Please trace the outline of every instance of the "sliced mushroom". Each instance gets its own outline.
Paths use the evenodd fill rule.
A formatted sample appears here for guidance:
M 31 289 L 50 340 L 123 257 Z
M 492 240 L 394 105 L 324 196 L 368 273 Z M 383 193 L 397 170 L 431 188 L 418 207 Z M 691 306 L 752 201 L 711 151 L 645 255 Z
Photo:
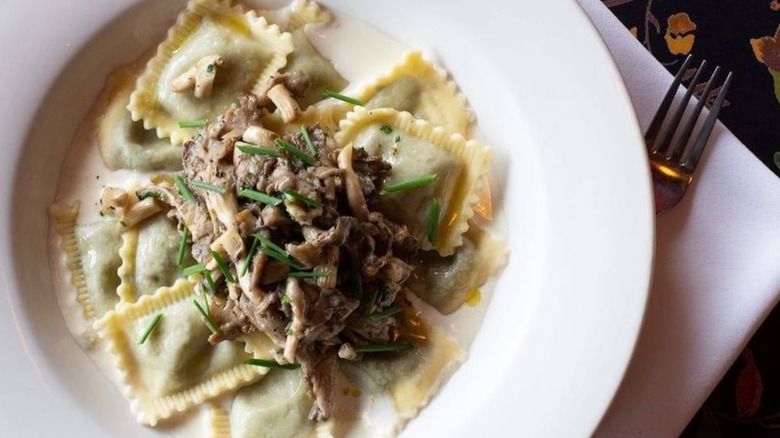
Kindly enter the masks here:
M 124 226 L 131 227 L 156 214 L 163 210 L 164 206 L 160 201 L 154 198 L 147 198 L 135 203 L 124 211 L 121 219 Z
M 170 86 L 171 91 L 179 93 L 194 89 L 194 95 L 198 98 L 210 97 L 216 76 L 217 66 L 222 65 L 223 61 L 222 57 L 213 53 L 202 58 L 186 71 L 171 81 Z
M 100 200 L 101 213 L 116 216 L 121 216 L 126 208 L 130 206 L 132 198 L 128 192 L 122 189 L 115 187 L 108 186 L 103 189 Z
M 338 167 L 344 171 L 344 180 L 348 202 L 352 211 L 357 218 L 362 221 L 367 220 L 369 212 L 358 178 L 354 171 L 352 166 L 353 148 L 351 144 L 343 148 L 338 155 Z
M 242 141 L 264 147 L 273 147 L 275 139 L 279 136 L 272 131 L 268 130 L 256 125 L 248 127 L 242 134 Z
M 273 102 L 281 113 L 282 119 L 285 123 L 289 123 L 295 120 L 300 113 L 300 107 L 286 87 L 282 84 L 278 84 L 268 89 L 267 94 L 268 98 Z

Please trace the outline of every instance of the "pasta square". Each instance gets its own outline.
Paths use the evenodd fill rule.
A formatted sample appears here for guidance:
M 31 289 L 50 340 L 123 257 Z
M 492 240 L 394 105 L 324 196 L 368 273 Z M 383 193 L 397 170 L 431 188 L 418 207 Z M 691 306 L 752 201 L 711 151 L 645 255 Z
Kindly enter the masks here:
M 474 141 L 423 120 L 415 119 L 410 113 L 384 108 L 370 110 L 358 107 L 340 123 L 341 131 L 335 136 L 339 147 L 364 148 L 369 154 L 381 156 L 393 166 L 385 182 L 387 186 L 425 176 L 436 175 L 435 181 L 423 187 L 385 195 L 379 206 L 379 210 L 394 222 L 407 224 L 425 249 L 435 248 L 443 257 L 452 254 L 456 248 L 462 244 L 462 235 L 469 227 L 468 222 L 474 215 L 473 206 L 478 200 L 486 179 L 487 167 L 491 157 L 487 149 Z M 434 198 L 440 206 L 440 212 L 434 224 L 436 229 L 434 237 L 430 235 L 431 210 Z
M 228 0 L 192 0 L 168 33 L 168 37 L 158 48 L 157 55 L 148 62 L 145 72 L 139 77 L 128 107 L 134 120 L 143 120 L 145 129 L 156 129 L 158 136 L 162 138 L 170 137 L 172 143 L 179 145 L 194 134 L 193 128 L 179 125 L 183 121 L 213 119 L 227 108 L 241 93 L 248 92 L 260 93 L 271 77 L 287 63 L 287 56 L 293 49 L 292 37 L 287 33 L 282 33 L 276 25 L 269 26 L 264 17 L 259 17 L 252 11 L 244 13 L 240 7 L 233 7 Z M 198 97 L 189 92 L 179 92 L 172 88 L 172 83 L 207 57 L 218 57 L 221 61 L 208 64 L 208 74 L 213 74 L 213 93 L 208 97 Z
M 108 313 L 96 323 L 98 331 L 107 344 L 107 350 L 113 356 L 133 412 L 141 423 L 153 426 L 159 421 L 229 391 L 257 380 L 267 373 L 267 369 L 243 364 L 256 354 L 266 354 L 270 347 L 269 341 L 260 334 L 247 337 L 240 342 L 221 342 L 216 345 L 208 344 L 209 328 L 204 323 L 193 300 L 201 300 L 193 285 L 185 280 L 179 280 L 171 288 L 162 288 L 153 295 L 144 296 L 135 303 L 126 305 Z M 158 315 L 162 315 L 145 341 L 141 342 Z
M 468 106 L 467 101 L 454 82 L 448 78 L 447 72 L 424 59 L 420 52 L 414 51 L 406 54 L 405 59 L 388 73 L 380 77 L 373 83 L 369 85 L 358 94 L 358 99 L 366 103 L 366 108 L 392 108 L 402 111 L 409 112 L 419 119 L 425 119 L 435 125 L 439 125 L 466 136 L 474 119 L 474 115 Z
M 76 221 L 81 205 L 77 202 L 69 205 L 55 204 L 50 209 L 50 214 L 54 222 L 54 226 L 61 239 L 61 247 L 65 255 L 65 261 L 71 276 L 71 283 L 76 292 L 76 299 L 84 311 L 84 316 L 87 321 L 93 321 L 113 309 L 118 302 L 117 287 L 120 281 L 116 271 L 120 265 L 119 248 L 121 239 L 117 221 L 106 220 L 84 225 L 77 225 Z

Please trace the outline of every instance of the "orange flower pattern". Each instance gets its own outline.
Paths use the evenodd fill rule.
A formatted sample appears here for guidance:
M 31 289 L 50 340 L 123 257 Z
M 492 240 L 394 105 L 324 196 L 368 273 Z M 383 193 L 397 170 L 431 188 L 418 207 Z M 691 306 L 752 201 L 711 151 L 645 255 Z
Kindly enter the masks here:
M 694 31 L 696 30 L 696 24 L 692 21 L 687 13 L 682 12 L 669 16 L 667 22 L 667 30 L 664 38 L 667 44 L 670 53 L 677 55 L 681 54 L 686 55 L 691 52 L 695 39 Z

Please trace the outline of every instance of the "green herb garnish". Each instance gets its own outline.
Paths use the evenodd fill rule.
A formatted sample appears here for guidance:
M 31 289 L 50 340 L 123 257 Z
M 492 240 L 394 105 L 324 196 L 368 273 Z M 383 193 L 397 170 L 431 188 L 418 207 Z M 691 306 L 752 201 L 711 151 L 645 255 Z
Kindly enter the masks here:
M 438 229 L 440 213 L 440 205 L 437 199 L 434 198 L 431 204 L 428 215 L 427 228 L 427 233 L 430 244 L 435 244 L 436 238 L 438 233 Z
M 184 259 L 186 255 L 188 244 L 189 232 L 188 227 L 184 226 L 182 235 L 178 251 L 177 258 L 177 265 L 181 267 L 183 265 Z
M 288 275 L 289 277 L 298 278 L 317 278 L 326 277 L 330 274 L 323 272 L 300 271 L 289 272 Z
M 254 200 L 258 202 L 274 206 L 280 205 L 283 201 L 281 199 L 250 189 L 243 189 L 239 194 L 239 196 Z
M 282 190 L 281 192 L 290 197 L 302 203 L 315 208 L 321 207 L 324 205 L 318 201 L 301 194 L 295 190 L 289 189 L 287 190 Z
M 351 104 L 360 106 L 364 106 L 363 102 L 357 99 L 340 94 L 327 89 L 325 89 L 324 94 L 329 97 L 337 99 Z
M 367 320 L 370 322 L 376 322 L 400 312 L 402 310 L 395 306 L 393 306 L 388 308 L 381 312 L 377 312 L 372 314 L 368 316 Z
M 120 220 L 119 222 L 122 227 L 127 227 L 127 223 L 123 220 Z
M 217 293 L 217 286 L 212 276 L 210 271 L 206 270 L 204 274 L 206 281 L 213 293 Z
M 220 255 L 220 254 L 213 250 L 209 251 L 216 262 L 218 267 L 227 281 L 231 283 L 235 283 L 235 279 L 232 274 L 224 259 Z
M 316 163 L 316 158 L 298 149 L 293 145 L 281 139 L 276 139 L 275 144 L 276 142 L 277 147 L 294 156 L 307 165 L 312 166 Z
M 198 119 L 200 120 L 183 121 L 179 121 L 178 124 L 180 128 L 193 128 L 202 127 L 206 126 L 207 122 L 205 119 Z
M 290 304 L 291 302 L 291 300 L 288 294 L 284 293 L 286 294 L 283 294 L 281 299 L 282 303 L 286 304 Z
M 162 318 L 163 314 L 161 313 L 156 315 L 156 316 L 151 322 L 143 334 L 138 343 L 140 345 L 144 344 L 147 339 L 158 326 Z
M 289 255 L 286 250 L 279 246 L 263 235 L 259 233 L 257 233 L 253 236 L 260 241 L 264 247 L 271 249 L 273 251 L 286 256 L 290 256 Z
M 190 183 L 192 187 L 197 187 L 202 189 L 212 191 L 217 193 L 222 194 L 226 193 L 227 189 L 223 187 L 211 184 L 196 180 L 192 180 Z
M 387 344 L 370 344 L 354 348 L 355 351 L 360 353 L 383 352 L 395 352 L 407 350 L 412 349 L 413 345 L 409 343 L 389 343 Z
M 401 191 L 413 189 L 425 186 L 433 182 L 438 178 L 438 174 L 434 173 L 417 178 L 405 181 L 388 186 L 382 189 L 379 193 L 380 195 L 384 195 Z
M 394 143 L 400 143 L 401 139 L 400 135 L 396 135 L 396 137 L 394 139 Z
M 206 69 L 207 73 L 213 73 L 215 69 L 215 68 L 214 64 L 208 64 Z
M 288 252 L 261 234 L 257 232 L 254 237 L 261 242 L 260 251 L 268 256 L 299 270 L 304 268 L 291 257 Z
M 206 267 L 202 264 L 195 264 L 184 269 L 183 272 L 183 276 L 188 278 L 191 274 L 192 275 L 206 271 Z
M 247 359 L 244 363 L 248 365 L 258 366 L 268 368 L 272 368 L 288 370 L 294 370 L 300 368 L 301 365 L 299 363 L 287 364 L 280 364 L 274 360 L 258 359 Z
M 279 149 L 260 147 L 247 143 L 240 141 L 234 143 L 238 149 L 242 152 L 248 154 L 261 155 L 275 157 L 280 157 Z
M 239 274 L 239 278 L 240 277 L 244 276 L 247 272 L 251 261 L 254 256 L 257 249 L 258 243 L 259 245 L 259 240 L 255 237 L 251 245 L 250 250 L 244 263 Z
M 386 134 L 389 134 L 393 132 L 393 127 L 387 124 L 385 124 L 380 127 L 380 129 L 381 131 Z
M 186 201 L 191 202 L 195 202 L 195 198 L 190 190 L 187 185 L 181 177 L 177 175 L 174 175 L 173 178 L 175 184 L 180 194 Z
M 308 148 L 310 152 L 313 156 L 316 156 L 317 152 L 317 151 L 310 137 L 307 127 L 302 125 L 300 129 L 301 133 Z
M 196 307 L 201 315 L 202 315 L 211 331 L 216 334 L 221 332 L 219 328 L 209 313 L 208 314 L 197 300 L 193 300 L 193 302 Z

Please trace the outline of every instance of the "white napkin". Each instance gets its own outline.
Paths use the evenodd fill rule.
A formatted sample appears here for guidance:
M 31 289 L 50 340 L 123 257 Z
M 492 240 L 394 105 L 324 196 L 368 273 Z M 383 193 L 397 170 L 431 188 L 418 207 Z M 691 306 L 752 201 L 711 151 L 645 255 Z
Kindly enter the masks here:
M 657 219 L 657 243 L 654 279 L 644 324 L 632 361 L 622 384 L 596 435 L 607 437 L 675 437 L 679 435 L 780 297 L 780 181 L 725 128 L 718 123 L 692 187 L 681 205 Z M 673 78 L 623 26 L 599 0 L 578 0 L 603 36 L 626 82 L 642 128 L 646 128 Z

